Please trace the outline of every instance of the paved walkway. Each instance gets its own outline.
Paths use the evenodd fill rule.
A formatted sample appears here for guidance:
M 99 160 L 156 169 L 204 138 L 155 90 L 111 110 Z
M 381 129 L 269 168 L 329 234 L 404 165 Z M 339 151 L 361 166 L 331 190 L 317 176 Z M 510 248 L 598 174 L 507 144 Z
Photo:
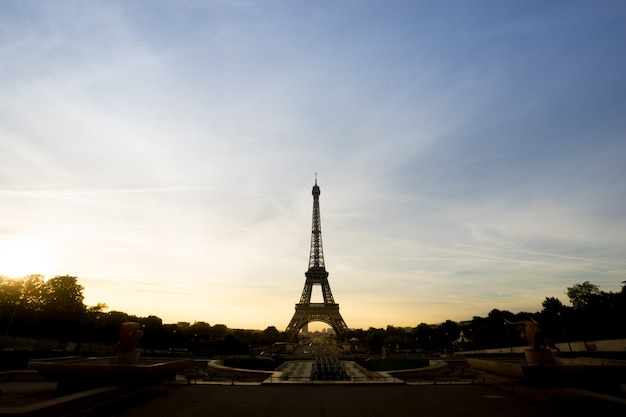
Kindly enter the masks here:
M 538 400 L 528 398 L 484 385 L 430 385 L 426 386 L 374 385 L 293 385 L 249 386 L 190 385 L 172 387 L 168 393 L 142 404 L 111 415 L 115 417 L 143 417 L 166 416 L 203 417 L 207 416 L 266 417 L 344 417 L 348 416 L 369 417 L 398 417 L 413 416 L 446 417 L 456 416 L 471 417 L 567 417 L 579 416 L 610 417 L 626 415 L 626 409 L 613 404 L 593 402 L 586 398 L 558 398 Z

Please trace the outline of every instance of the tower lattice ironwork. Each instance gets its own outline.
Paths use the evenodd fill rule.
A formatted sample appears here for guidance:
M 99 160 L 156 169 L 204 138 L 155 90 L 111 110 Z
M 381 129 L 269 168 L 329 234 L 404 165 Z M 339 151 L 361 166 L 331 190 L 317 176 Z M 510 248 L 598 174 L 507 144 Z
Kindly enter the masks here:
M 320 209 L 319 201 L 320 189 L 316 179 L 312 190 L 313 200 L 313 215 L 310 254 L 308 270 L 305 274 L 306 279 L 300 302 L 295 305 L 295 313 L 285 331 L 291 340 L 296 340 L 299 330 L 308 323 L 315 321 L 320 321 L 326 323 L 332 327 L 339 339 L 349 329 L 339 312 L 339 304 L 335 303 L 328 280 L 328 273 L 325 268 L 322 244 Z M 321 286 L 323 303 L 311 303 L 311 297 L 314 284 Z

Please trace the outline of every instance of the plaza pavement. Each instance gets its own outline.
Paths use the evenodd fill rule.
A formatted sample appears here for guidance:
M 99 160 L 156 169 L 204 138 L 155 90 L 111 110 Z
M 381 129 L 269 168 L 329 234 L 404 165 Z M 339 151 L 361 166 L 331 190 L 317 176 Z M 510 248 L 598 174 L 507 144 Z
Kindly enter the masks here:
M 566 393 L 553 392 L 548 399 L 546 392 L 535 392 L 536 399 L 520 391 L 503 390 L 487 385 L 327 385 L 263 385 L 259 386 L 241 385 L 174 385 L 164 394 L 149 401 L 112 414 L 111 417 L 153 417 L 158 416 L 203 417 L 207 416 L 260 417 L 390 417 L 420 416 L 427 417 L 614 417 L 626 415 L 626 406 Z

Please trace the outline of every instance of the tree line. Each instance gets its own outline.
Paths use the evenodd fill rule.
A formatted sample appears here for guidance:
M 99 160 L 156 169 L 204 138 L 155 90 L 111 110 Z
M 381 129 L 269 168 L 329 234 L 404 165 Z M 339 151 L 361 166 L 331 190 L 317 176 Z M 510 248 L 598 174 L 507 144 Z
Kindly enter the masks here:
M 64 350 L 70 345 L 77 351 L 88 349 L 111 352 L 119 338 L 121 323 L 132 321 L 140 323 L 144 336 L 141 341 L 141 346 L 147 354 L 151 351 L 175 353 L 195 353 L 209 356 L 219 354 L 248 353 L 250 346 L 270 345 L 280 339 L 281 334 L 275 327 L 271 326 L 264 330 L 252 330 L 230 329 L 224 324 L 211 325 L 201 321 L 188 325 L 164 324 L 161 318 L 153 315 L 141 317 L 119 311 L 106 311 L 109 307 L 103 303 L 92 306 L 84 305 L 83 286 L 79 284 L 77 277 L 67 275 L 59 276 L 46 280 L 40 275 L 30 275 L 23 278 L 9 278 L 0 276 L 0 333 L 6 347 L 14 338 L 39 339 L 57 340 L 56 349 Z
M 504 310 L 492 309 L 486 317 L 475 316 L 471 321 L 461 323 L 449 320 L 437 325 L 422 323 L 411 329 L 389 326 L 385 329 L 381 328 L 370 328 L 365 331 L 361 329 L 351 331 L 349 336 L 364 341 L 371 351 L 379 352 L 383 347 L 387 347 L 392 351 L 450 352 L 458 349 L 477 350 L 517 346 L 526 344 L 513 326 L 505 325 L 504 319 L 511 321 L 535 320 L 548 338 L 555 343 L 563 343 L 575 341 L 589 341 L 622 338 L 626 338 L 626 281 L 623 282 L 621 292 L 602 292 L 597 285 L 586 281 L 567 288 L 567 293 L 571 306 L 564 305 L 557 297 L 546 297 L 542 303 L 542 310 L 538 312 L 522 312 L 514 313 Z M 464 343 L 455 343 L 462 331 L 468 341 Z
M 83 286 L 78 283 L 78 278 L 69 275 L 59 276 L 46 280 L 40 275 L 30 275 L 23 278 L 8 278 L 0 276 L 0 329 L 5 347 L 14 337 L 57 340 L 57 349 L 64 350 L 71 341 L 76 350 L 97 348 L 110 351 L 118 339 L 121 324 L 128 321 L 139 322 L 144 332 L 142 347 L 146 352 L 182 352 L 205 356 L 225 354 L 247 354 L 257 346 L 259 350 L 276 342 L 286 342 L 286 335 L 273 326 L 260 330 L 229 329 L 226 325 L 198 322 L 188 325 L 166 324 L 157 316 L 140 317 L 117 311 L 105 311 L 109 308 L 103 302 L 91 307 L 84 304 Z M 512 327 L 504 325 L 504 319 L 515 321 L 531 319 L 537 321 L 546 335 L 555 343 L 579 340 L 586 341 L 626 337 L 626 285 L 617 293 L 601 291 L 598 286 L 587 281 L 567 288 L 567 293 L 571 306 L 564 305 L 558 298 L 548 297 L 544 300 L 540 312 L 512 312 L 494 309 L 485 317 L 475 317 L 470 321 L 461 323 L 449 320 L 437 325 L 422 323 L 413 328 L 389 326 L 385 328 L 353 329 L 346 335 L 346 339 L 356 338 L 369 351 L 379 353 L 384 347 L 392 351 L 412 352 L 448 352 L 462 347 L 467 350 L 497 348 L 524 344 Z M 461 332 L 471 341 L 464 345 L 454 344 Z

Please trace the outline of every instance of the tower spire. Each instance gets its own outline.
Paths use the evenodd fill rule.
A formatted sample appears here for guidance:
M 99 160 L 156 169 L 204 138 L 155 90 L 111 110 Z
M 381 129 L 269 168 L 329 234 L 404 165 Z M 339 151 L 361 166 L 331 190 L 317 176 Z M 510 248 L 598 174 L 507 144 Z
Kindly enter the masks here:
M 322 244 L 321 229 L 321 223 L 319 199 L 321 193 L 320 188 L 317 184 L 317 175 L 316 173 L 315 184 L 312 189 L 313 201 L 313 211 L 312 226 L 311 241 L 309 265 L 309 270 L 315 269 L 318 270 L 325 270 Z

